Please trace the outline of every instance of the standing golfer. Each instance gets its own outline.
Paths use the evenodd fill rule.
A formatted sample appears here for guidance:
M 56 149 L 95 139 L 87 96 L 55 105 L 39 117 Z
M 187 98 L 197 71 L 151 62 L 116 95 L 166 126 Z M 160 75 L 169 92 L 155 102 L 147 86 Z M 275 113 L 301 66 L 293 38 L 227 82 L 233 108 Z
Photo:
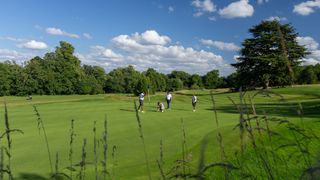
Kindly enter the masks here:
M 142 112 L 145 112 L 143 111 L 144 103 L 144 98 L 145 94 L 142 92 L 141 94 L 140 92 L 139 99 L 139 105 L 138 110 Z
M 172 94 L 169 92 L 168 91 L 166 97 L 167 105 L 167 109 L 171 108 L 170 107 L 170 105 L 172 98 Z
M 194 109 L 196 109 L 197 97 L 193 94 L 192 98 L 192 102 L 193 112 L 197 111 Z

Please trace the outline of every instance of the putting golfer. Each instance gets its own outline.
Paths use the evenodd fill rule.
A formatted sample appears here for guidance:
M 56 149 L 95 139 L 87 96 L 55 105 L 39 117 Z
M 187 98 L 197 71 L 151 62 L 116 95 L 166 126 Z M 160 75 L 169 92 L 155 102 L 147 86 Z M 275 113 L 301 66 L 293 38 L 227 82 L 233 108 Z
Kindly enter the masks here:
M 158 102 L 157 105 L 157 111 L 160 112 L 164 112 L 164 104 L 162 102 Z

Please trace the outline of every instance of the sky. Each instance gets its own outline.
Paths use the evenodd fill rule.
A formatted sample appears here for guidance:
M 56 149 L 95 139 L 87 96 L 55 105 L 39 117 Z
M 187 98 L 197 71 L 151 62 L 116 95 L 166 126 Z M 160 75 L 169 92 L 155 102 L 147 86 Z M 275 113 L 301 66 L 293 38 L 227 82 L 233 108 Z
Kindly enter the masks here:
M 247 30 L 262 21 L 277 20 L 284 24 L 289 23 L 294 27 L 299 34 L 297 39 L 298 43 L 307 47 L 311 54 L 303 59 L 305 64 L 313 64 L 320 63 L 320 0 L 186 0 L 0 0 L 0 62 L 7 60 L 12 60 L 20 64 L 36 56 L 43 57 L 44 53 L 53 52 L 61 40 L 71 43 L 75 48 L 75 55 L 85 64 L 102 66 L 107 72 L 118 67 L 125 67 L 132 64 L 138 71 L 145 71 L 148 67 L 164 73 L 169 73 L 174 70 L 181 70 L 189 73 L 202 75 L 216 68 L 223 77 L 235 71 L 229 64 L 235 63 L 241 47 L 241 43 L 247 38 L 251 37 Z

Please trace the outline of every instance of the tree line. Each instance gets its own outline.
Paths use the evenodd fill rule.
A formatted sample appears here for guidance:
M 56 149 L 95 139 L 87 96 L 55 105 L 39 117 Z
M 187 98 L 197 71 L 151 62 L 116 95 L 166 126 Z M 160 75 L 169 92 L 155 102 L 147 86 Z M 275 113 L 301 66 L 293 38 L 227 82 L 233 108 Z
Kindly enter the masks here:
M 11 95 L 29 95 L 33 94 L 46 95 L 59 95 L 82 94 L 117 93 L 132 93 L 137 94 L 143 91 L 153 93 L 157 91 L 174 91 L 182 89 L 192 89 L 207 88 L 211 89 L 221 87 L 224 79 L 219 76 L 218 70 L 213 70 L 202 76 L 195 74 L 189 74 L 183 71 L 173 71 L 169 74 L 164 74 L 159 72 L 154 69 L 150 68 L 143 72 L 138 71 L 132 66 L 115 68 L 107 74 L 101 66 L 81 65 L 80 61 L 74 54 L 74 47 L 69 43 L 61 41 L 60 46 L 56 47 L 55 51 L 45 54 L 43 58 L 37 56 L 28 61 L 24 65 L 19 65 L 15 62 L 7 61 L 0 63 L 0 96 Z
M 313 65 L 307 65 L 295 67 L 295 72 L 292 85 L 293 84 L 303 85 L 310 84 L 319 84 L 320 82 L 320 64 L 317 64 Z M 229 88 L 234 91 L 235 91 L 239 90 L 240 86 L 246 89 L 253 89 L 257 87 L 262 87 L 263 89 L 263 86 L 259 86 L 260 83 L 259 80 L 254 81 L 258 84 L 255 85 L 245 84 L 239 73 L 240 72 L 235 72 L 225 78 L 223 78 L 225 86 L 222 87 Z M 272 82 L 271 87 L 283 87 L 287 85 L 291 85 L 291 83 L 280 83 Z
M 136 71 L 133 66 L 115 68 L 107 74 L 101 66 L 81 65 L 80 61 L 74 54 L 74 47 L 69 43 L 61 41 L 59 45 L 54 52 L 46 53 L 43 58 L 37 56 L 21 65 L 16 64 L 15 62 L 7 61 L 0 63 L 0 96 L 11 95 L 29 95 L 33 94 L 46 95 L 94 94 L 105 93 L 132 93 L 137 94 L 141 92 L 174 91 L 182 89 L 200 89 L 229 88 L 233 90 L 237 90 L 241 87 L 245 89 L 253 89 L 257 87 L 282 86 L 296 84 L 311 84 L 320 82 L 320 65 L 301 66 L 301 60 L 309 53 L 305 47 L 298 44 L 296 40 L 298 34 L 290 24 L 282 24 L 277 21 L 264 21 L 248 30 L 253 36 L 244 40 L 236 63 L 230 64 L 236 68 L 236 71 L 227 77 L 221 77 L 218 70 L 213 70 L 202 76 L 197 74 L 190 74 L 186 72 L 175 70 L 168 74 L 164 74 L 154 69 L 150 68 L 143 72 Z

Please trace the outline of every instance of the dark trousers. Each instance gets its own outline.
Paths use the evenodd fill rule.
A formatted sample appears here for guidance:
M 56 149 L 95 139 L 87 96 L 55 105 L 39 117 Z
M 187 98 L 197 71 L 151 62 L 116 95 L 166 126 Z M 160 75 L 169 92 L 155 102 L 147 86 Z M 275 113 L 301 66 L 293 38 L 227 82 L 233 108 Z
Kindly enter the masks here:
M 196 102 L 192 102 L 193 110 L 195 110 L 196 106 Z
M 171 100 L 168 100 L 167 98 L 167 109 L 171 108 L 170 107 Z
M 138 110 L 144 111 L 143 110 L 143 100 L 139 100 L 139 105 Z

